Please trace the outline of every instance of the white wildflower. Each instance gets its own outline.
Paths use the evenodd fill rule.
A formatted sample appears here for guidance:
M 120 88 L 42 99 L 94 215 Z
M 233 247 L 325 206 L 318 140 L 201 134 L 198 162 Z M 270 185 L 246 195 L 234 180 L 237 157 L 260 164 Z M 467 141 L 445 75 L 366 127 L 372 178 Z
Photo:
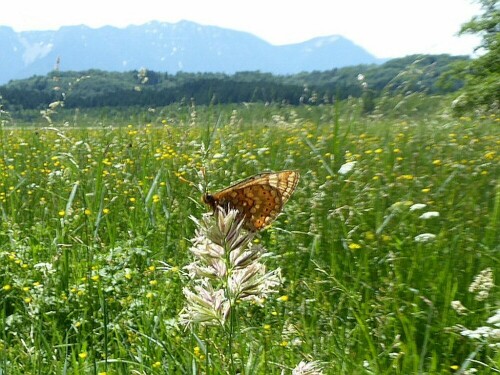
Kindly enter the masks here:
M 474 330 L 464 329 L 466 330 L 461 331 L 461 335 L 472 339 L 484 339 L 489 340 L 487 339 L 496 340 L 500 340 L 500 329 L 494 328 L 487 326 L 481 326 Z
M 60 101 L 56 101 L 54 102 L 53 102 L 49 104 L 49 108 L 52 110 L 55 110 L 57 107 L 62 106 L 63 106 L 64 102 Z
M 436 237 L 437 236 L 431 233 L 422 233 L 424 234 L 420 234 L 414 237 L 415 242 L 425 243 L 428 242 L 432 242 Z
M 440 216 L 439 212 L 435 211 L 429 211 L 424 213 L 418 218 L 425 220 L 433 218 L 438 217 Z
M 418 210 L 420 210 L 426 207 L 427 206 L 426 204 L 418 203 L 416 204 L 412 204 L 414 205 L 410 206 L 409 211 L 412 212 Z
M 194 292 L 187 288 L 183 288 L 183 293 L 186 298 L 187 302 L 186 306 L 180 315 L 180 323 L 187 326 L 196 323 L 204 325 L 223 325 L 229 314 L 230 303 L 226 298 L 223 290 L 213 290 L 210 284 L 205 281 L 207 280 L 202 280 L 200 284 L 194 287 Z
M 490 289 L 494 287 L 493 273 L 491 268 L 487 268 L 476 275 L 468 290 L 472 293 L 476 293 L 475 299 L 479 301 L 484 300 L 488 298 Z
M 491 316 L 487 321 L 488 324 L 492 324 L 500 328 L 500 309 L 497 309 L 495 315 Z
M 339 174 L 343 175 L 347 174 L 352 171 L 356 163 L 356 161 L 351 161 L 353 162 L 348 162 L 342 165 L 338 171 Z
M 266 298 L 269 294 L 277 292 L 277 287 L 281 286 L 281 271 L 279 268 L 266 274 L 264 265 L 260 263 L 255 263 L 244 268 L 235 270 L 231 275 L 228 282 L 228 288 L 232 296 L 244 299 L 251 296 L 255 296 L 259 298 Z
M 451 306 L 455 312 L 456 311 L 458 315 L 466 315 L 468 311 L 459 300 L 456 300 L 451 302 Z
M 301 361 L 292 371 L 292 375 L 322 375 L 323 373 L 321 367 L 321 365 L 319 361 L 310 361 L 312 362 Z
M 262 246 L 251 243 L 256 234 L 242 230 L 242 221 L 238 219 L 238 211 L 234 210 L 227 211 L 220 209 L 212 216 L 204 215 L 201 220 L 193 219 L 198 228 L 190 250 L 196 260 L 184 268 L 195 286 L 190 288 L 184 288 L 183 292 L 186 299 L 186 305 L 180 315 L 180 322 L 186 325 L 197 323 L 204 325 L 224 325 L 232 307 L 236 306 L 237 302 L 242 300 L 254 302 L 261 306 L 269 294 L 276 292 L 281 283 L 281 269 L 268 272 L 261 260 L 266 254 Z M 219 290 L 220 285 L 225 287 Z

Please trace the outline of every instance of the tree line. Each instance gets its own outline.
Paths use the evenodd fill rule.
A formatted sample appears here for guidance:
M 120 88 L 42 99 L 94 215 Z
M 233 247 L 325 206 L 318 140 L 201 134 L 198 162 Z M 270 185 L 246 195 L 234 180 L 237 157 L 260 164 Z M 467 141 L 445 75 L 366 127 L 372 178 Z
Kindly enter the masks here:
M 443 94 L 455 91 L 463 86 L 463 82 L 447 74 L 455 63 L 469 60 L 463 56 L 437 55 L 414 55 L 390 60 L 380 65 L 362 65 L 322 71 L 305 72 L 291 75 L 275 75 L 258 71 L 250 72 L 241 72 L 230 75 L 219 73 L 189 73 L 181 72 L 173 74 L 151 71 L 145 69 L 120 73 L 92 70 L 79 72 L 67 71 L 53 71 L 44 76 L 36 76 L 21 80 L 14 80 L 0 87 L 1 104 L 5 108 L 13 111 L 25 109 L 42 109 L 55 102 L 63 101 L 66 108 L 84 108 L 138 106 L 161 106 L 184 101 L 194 101 L 199 105 L 250 102 L 275 102 L 296 105 L 303 103 L 318 104 L 365 95 L 375 97 L 385 94 L 413 92 L 421 92 L 429 94 Z M 445 83 L 440 77 L 448 76 Z

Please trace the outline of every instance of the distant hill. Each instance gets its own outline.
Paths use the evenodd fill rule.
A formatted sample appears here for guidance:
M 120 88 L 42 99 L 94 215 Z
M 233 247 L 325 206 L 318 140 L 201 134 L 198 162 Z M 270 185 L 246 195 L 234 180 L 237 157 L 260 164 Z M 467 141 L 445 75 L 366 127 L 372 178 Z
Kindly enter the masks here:
M 27 109 L 43 109 L 55 102 L 63 100 L 65 108 L 80 108 L 146 106 L 158 107 L 174 103 L 188 103 L 192 100 L 199 105 L 250 102 L 288 103 L 294 105 L 304 103 L 319 104 L 363 95 L 373 97 L 398 93 L 406 96 L 408 93 L 443 94 L 459 89 L 463 83 L 455 78 L 445 76 L 453 64 L 468 58 L 464 56 L 434 55 L 415 55 L 391 60 L 379 65 L 359 65 L 314 72 L 285 75 L 277 75 L 255 71 L 249 71 L 232 74 L 218 73 L 192 73 L 180 72 L 172 74 L 144 69 L 124 72 L 112 72 L 94 69 L 83 71 L 53 71 L 46 75 L 11 81 L 7 84 L 0 86 L 0 106 L 9 112 Z M 441 77 L 446 78 L 445 82 L 441 82 Z
M 122 72 L 145 68 L 156 71 L 169 73 L 184 72 L 219 72 L 229 74 L 242 71 L 259 71 L 277 74 L 292 74 L 304 71 L 324 70 L 361 64 L 375 64 L 383 62 L 352 42 L 340 36 L 319 37 L 302 43 L 279 46 L 273 45 L 251 34 L 212 26 L 206 26 L 186 21 L 182 21 L 175 24 L 152 22 L 143 25 L 118 28 L 108 26 L 96 29 L 85 26 L 63 27 L 56 31 L 36 31 L 16 32 L 8 27 L 0 26 L 0 84 L 16 79 L 26 78 L 35 75 L 44 75 L 53 70 L 59 59 L 61 71 L 78 71 L 93 69 Z

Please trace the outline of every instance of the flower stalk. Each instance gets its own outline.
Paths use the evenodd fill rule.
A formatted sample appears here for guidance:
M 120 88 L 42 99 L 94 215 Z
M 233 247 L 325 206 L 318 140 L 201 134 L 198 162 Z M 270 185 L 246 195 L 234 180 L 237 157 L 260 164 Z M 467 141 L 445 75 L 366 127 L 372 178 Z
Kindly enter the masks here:
M 191 286 L 184 288 L 183 292 L 186 298 L 186 305 L 180 315 L 181 323 L 187 326 L 194 324 L 225 326 L 233 308 L 241 301 L 250 301 L 261 305 L 270 294 L 275 293 L 281 284 L 281 269 L 267 271 L 262 259 L 267 253 L 262 246 L 252 242 L 256 234 L 243 229 L 244 220 L 238 220 L 238 210 L 218 208 L 214 215 L 206 214 L 200 220 L 192 218 L 197 225 L 196 234 L 192 241 L 190 251 L 194 257 L 194 261 L 185 267 L 191 281 Z

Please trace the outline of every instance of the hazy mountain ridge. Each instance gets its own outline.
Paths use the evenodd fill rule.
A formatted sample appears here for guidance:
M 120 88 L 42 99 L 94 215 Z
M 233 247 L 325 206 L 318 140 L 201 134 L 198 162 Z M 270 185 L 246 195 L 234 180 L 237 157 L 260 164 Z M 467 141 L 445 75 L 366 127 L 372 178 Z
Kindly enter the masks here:
M 143 68 L 172 73 L 180 71 L 191 72 L 222 72 L 230 74 L 240 71 L 260 71 L 278 74 L 291 74 L 303 71 L 324 70 L 352 65 L 378 63 L 383 62 L 350 41 L 340 36 L 318 37 L 302 43 L 279 46 L 273 45 L 251 34 L 212 26 L 205 26 L 186 21 L 182 21 L 174 24 L 158 22 L 151 22 L 143 25 L 118 28 L 107 26 L 95 29 L 84 26 L 67 26 L 55 31 L 37 31 L 15 32 L 12 28 L 0 26 L 0 85 L 12 79 L 24 78 L 37 74 L 43 75 L 55 68 L 56 62 L 60 58 L 60 70 L 72 70 L 100 69 L 110 71 L 126 71 Z

